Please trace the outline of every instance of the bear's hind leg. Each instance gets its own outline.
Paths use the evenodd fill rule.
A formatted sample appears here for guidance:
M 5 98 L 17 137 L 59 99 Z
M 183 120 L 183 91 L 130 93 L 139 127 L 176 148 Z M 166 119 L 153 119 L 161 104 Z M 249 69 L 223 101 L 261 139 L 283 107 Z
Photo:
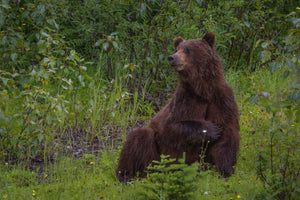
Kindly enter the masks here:
M 126 182 L 131 179 L 135 177 L 139 172 L 140 176 L 146 169 L 149 164 L 154 160 L 159 160 L 160 156 L 158 148 L 156 143 L 154 139 L 154 132 L 150 127 L 145 127 L 132 131 L 129 135 L 124 145 L 120 155 L 118 167 L 116 172 L 118 179 L 122 182 Z
M 236 163 L 237 152 L 239 148 L 239 143 L 237 139 L 233 137 L 230 138 L 227 138 L 223 140 L 222 139 L 218 142 L 217 142 L 209 148 L 208 153 L 208 160 L 217 167 L 218 171 L 220 172 L 223 177 L 228 177 L 235 172 L 234 167 Z

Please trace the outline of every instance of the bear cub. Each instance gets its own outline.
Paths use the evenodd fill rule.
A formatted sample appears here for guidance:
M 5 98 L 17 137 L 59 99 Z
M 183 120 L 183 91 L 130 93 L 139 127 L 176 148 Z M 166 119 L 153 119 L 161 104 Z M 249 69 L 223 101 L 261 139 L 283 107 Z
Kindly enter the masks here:
M 136 176 L 144 173 L 147 167 L 154 160 L 160 160 L 160 154 L 168 155 L 172 158 L 182 158 L 184 151 L 186 155 L 186 163 L 191 164 L 200 160 L 199 154 L 205 155 L 205 162 L 215 165 L 222 176 L 227 177 L 233 173 L 240 141 L 239 131 L 238 108 L 232 90 L 224 78 L 223 69 L 220 58 L 214 48 L 215 40 L 215 35 L 212 33 L 206 33 L 202 39 L 184 40 L 180 37 L 174 38 L 174 45 L 175 53 L 168 57 L 169 65 L 177 72 L 179 79 L 179 84 L 172 100 L 161 110 L 157 113 L 146 127 L 135 130 L 129 134 L 121 152 L 118 165 L 116 172 L 118 179 L 122 182 L 126 182 Z M 207 147 L 205 152 L 203 152 L 203 146 Z

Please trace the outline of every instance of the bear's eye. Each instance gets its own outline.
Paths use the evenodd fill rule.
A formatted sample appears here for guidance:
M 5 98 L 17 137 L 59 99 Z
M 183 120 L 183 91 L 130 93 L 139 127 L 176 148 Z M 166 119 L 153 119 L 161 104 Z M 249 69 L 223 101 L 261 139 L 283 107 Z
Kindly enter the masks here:
M 190 52 L 191 51 L 187 48 L 186 48 L 182 51 L 186 54 L 189 54 Z

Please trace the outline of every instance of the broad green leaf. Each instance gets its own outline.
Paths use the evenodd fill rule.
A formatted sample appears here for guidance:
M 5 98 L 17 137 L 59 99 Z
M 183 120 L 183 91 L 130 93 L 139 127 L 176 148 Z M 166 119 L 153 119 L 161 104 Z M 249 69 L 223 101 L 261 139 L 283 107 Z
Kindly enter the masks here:
M 270 60 L 271 56 L 271 52 L 266 50 L 265 50 L 261 52 L 261 57 L 263 62 L 265 62 L 269 60 Z
M 287 78 L 288 77 L 290 72 L 287 70 L 286 70 L 283 75 L 284 78 Z
M 11 56 L 12 61 L 16 61 L 15 60 L 18 56 L 18 54 L 16 53 L 12 53 Z
M 40 14 L 43 14 L 45 11 L 45 6 L 43 4 L 39 4 L 37 8 L 37 12 Z
M 83 80 L 85 78 L 81 75 L 78 76 L 79 81 L 82 86 L 85 86 L 85 84 Z
M 101 39 L 99 39 L 95 44 L 96 47 L 100 45 L 101 44 L 103 40 Z
M 268 47 L 269 43 L 268 42 L 264 42 L 261 44 L 262 48 L 266 49 L 264 48 Z
M 114 41 L 112 43 L 115 49 L 118 49 L 118 43 Z
M 278 69 L 279 65 L 279 63 L 277 62 L 274 62 L 270 63 L 271 74 L 272 73 L 273 73 Z
M 250 101 L 251 105 L 253 103 L 256 103 L 258 101 L 259 97 L 258 95 L 253 95 L 254 96 L 251 96 Z
M 109 47 L 109 43 L 108 42 L 104 42 L 103 45 L 102 45 L 104 50 L 107 51 L 108 47 Z
M 5 86 L 8 84 L 6 83 L 10 80 L 7 78 L 1 78 L 2 81 Z
M 0 7 L 7 9 L 11 8 L 9 4 L 9 1 L 7 0 L 2 0 L 2 4 L 0 4 Z
M 200 7 L 202 4 L 202 0 L 196 0 L 196 1 Z
M 87 67 L 84 66 L 80 66 L 80 70 L 81 69 L 85 71 L 87 70 Z
M 293 62 L 292 59 L 288 59 L 290 58 L 286 59 L 288 65 L 292 71 L 293 73 L 297 74 L 298 71 L 296 67 L 295 67 Z
M 44 138 L 44 135 L 42 134 L 38 134 L 38 138 L 39 142 L 42 142 Z

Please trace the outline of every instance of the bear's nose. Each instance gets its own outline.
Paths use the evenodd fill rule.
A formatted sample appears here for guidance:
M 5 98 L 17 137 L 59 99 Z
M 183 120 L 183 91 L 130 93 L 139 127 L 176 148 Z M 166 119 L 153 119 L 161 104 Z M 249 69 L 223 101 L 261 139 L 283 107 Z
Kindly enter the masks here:
M 173 56 L 169 56 L 168 59 L 169 64 L 172 64 L 174 61 L 174 57 Z

